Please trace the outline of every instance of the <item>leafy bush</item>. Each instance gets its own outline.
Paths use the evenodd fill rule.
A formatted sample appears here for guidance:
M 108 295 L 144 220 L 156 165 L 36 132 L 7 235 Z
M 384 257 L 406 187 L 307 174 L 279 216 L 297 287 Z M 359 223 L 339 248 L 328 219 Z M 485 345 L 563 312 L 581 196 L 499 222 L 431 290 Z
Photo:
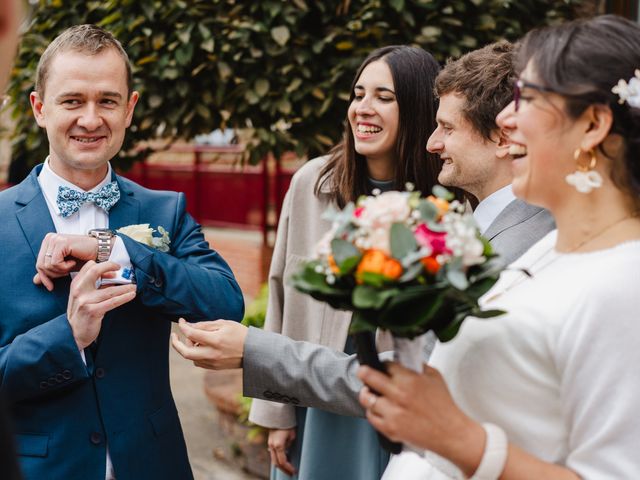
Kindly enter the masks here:
M 189 138 L 222 126 L 250 129 L 248 157 L 254 163 L 271 151 L 277 156 L 288 150 L 314 155 L 325 151 L 340 137 L 350 82 L 357 67 L 370 50 L 389 44 L 417 44 L 432 52 L 440 61 L 501 38 L 516 39 L 532 27 L 571 17 L 580 0 L 372 0 L 174 0 L 39 0 L 29 29 L 23 39 L 10 91 L 14 101 L 17 134 L 14 140 L 14 159 L 31 164 L 40 162 L 47 154 L 46 141 L 33 120 L 28 100 L 38 59 L 49 42 L 66 27 L 82 23 L 96 23 L 111 31 L 121 40 L 133 63 L 137 89 L 142 94 L 125 148 L 117 162 L 124 167 L 148 152 L 132 149 L 138 142 L 159 137 L 167 139 Z
M 245 313 L 241 323 L 247 327 L 252 326 L 258 328 L 263 328 L 265 321 L 268 298 L 268 286 L 265 282 L 261 287 L 260 291 L 254 300 L 246 306 Z

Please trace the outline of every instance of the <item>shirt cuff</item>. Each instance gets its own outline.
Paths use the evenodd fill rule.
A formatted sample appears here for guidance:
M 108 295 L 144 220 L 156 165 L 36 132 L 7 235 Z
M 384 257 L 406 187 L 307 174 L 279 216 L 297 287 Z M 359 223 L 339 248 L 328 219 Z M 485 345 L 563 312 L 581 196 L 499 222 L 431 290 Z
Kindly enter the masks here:
M 116 284 L 130 284 L 135 283 L 135 278 L 133 268 L 130 257 L 122 239 L 117 235 L 108 261 L 114 262 L 120 265 L 120 269 L 116 272 L 114 278 L 102 279 L 101 284 L 103 285 Z

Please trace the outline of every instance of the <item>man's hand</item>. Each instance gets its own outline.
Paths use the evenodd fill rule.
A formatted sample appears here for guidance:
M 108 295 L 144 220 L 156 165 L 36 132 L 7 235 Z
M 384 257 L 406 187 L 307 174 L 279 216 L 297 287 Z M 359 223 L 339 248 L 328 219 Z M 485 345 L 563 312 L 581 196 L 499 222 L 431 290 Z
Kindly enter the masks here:
M 188 360 L 192 360 L 196 366 L 214 370 L 222 370 L 236 368 L 241 368 L 244 349 L 244 343 L 248 329 L 240 323 L 226 320 L 221 320 L 192 323 L 187 323 L 184 319 L 180 319 L 179 327 L 185 338 L 184 342 L 180 340 L 176 334 L 172 332 L 171 343 L 175 350 Z
M 291 477 L 295 474 L 295 468 L 288 458 L 287 452 L 296 437 L 296 430 L 293 428 L 289 429 L 270 429 L 268 436 L 268 448 L 270 455 L 272 464 Z
M 114 272 L 119 269 L 119 265 L 113 262 L 96 263 L 89 260 L 82 268 L 71 284 L 67 310 L 67 317 L 79 349 L 82 350 L 93 342 L 99 334 L 103 318 L 106 313 L 134 299 L 136 295 L 136 286 L 131 284 L 96 288 L 96 282 L 102 278 L 110 278 L 114 276 Z
M 79 268 L 84 261 L 95 260 L 97 256 L 98 243 L 96 238 L 86 235 L 72 235 L 64 234 L 50 233 L 45 236 L 43 241 L 37 258 L 36 267 L 37 272 L 32 281 L 37 285 L 42 284 L 50 291 L 54 289 L 53 279 L 63 277 L 67 275 L 72 271 Z

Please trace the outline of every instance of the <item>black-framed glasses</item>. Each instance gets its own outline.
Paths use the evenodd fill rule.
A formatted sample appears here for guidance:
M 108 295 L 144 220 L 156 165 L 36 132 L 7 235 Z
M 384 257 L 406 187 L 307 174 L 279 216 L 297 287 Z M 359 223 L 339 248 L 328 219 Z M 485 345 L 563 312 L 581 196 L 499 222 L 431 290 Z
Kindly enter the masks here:
M 513 99 L 515 108 L 515 112 L 519 110 L 520 102 L 522 95 L 522 90 L 525 88 L 529 88 L 540 92 L 553 93 L 557 93 L 554 89 L 541 85 L 529 82 L 524 81 L 520 79 L 515 82 L 514 86 Z

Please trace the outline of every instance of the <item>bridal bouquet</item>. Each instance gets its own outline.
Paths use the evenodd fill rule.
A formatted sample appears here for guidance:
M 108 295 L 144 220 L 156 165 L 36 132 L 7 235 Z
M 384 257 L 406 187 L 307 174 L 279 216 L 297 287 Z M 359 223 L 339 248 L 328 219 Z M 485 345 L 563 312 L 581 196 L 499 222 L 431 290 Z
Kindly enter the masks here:
M 477 301 L 497 280 L 499 273 L 490 244 L 480 236 L 471 214 L 442 187 L 435 187 L 432 196 L 423 199 L 418 191 L 399 192 L 395 191 L 360 198 L 356 204 L 350 203 L 341 211 L 331 210 L 324 215 L 332 221 L 332 228 L 318 244 L 314 258 L 305 264 L 291 279 L 295 288 L 338 309 L 354 311 L 350 333 L 374 331 L 378 328 L 389 330 L 396 337 L 413 338 L 431 330 L 443 341 L 448 341 L 456 335 L 465 317 L 471 315 L 482 318 L 500 315 L 501 311 L 481 311 Z

